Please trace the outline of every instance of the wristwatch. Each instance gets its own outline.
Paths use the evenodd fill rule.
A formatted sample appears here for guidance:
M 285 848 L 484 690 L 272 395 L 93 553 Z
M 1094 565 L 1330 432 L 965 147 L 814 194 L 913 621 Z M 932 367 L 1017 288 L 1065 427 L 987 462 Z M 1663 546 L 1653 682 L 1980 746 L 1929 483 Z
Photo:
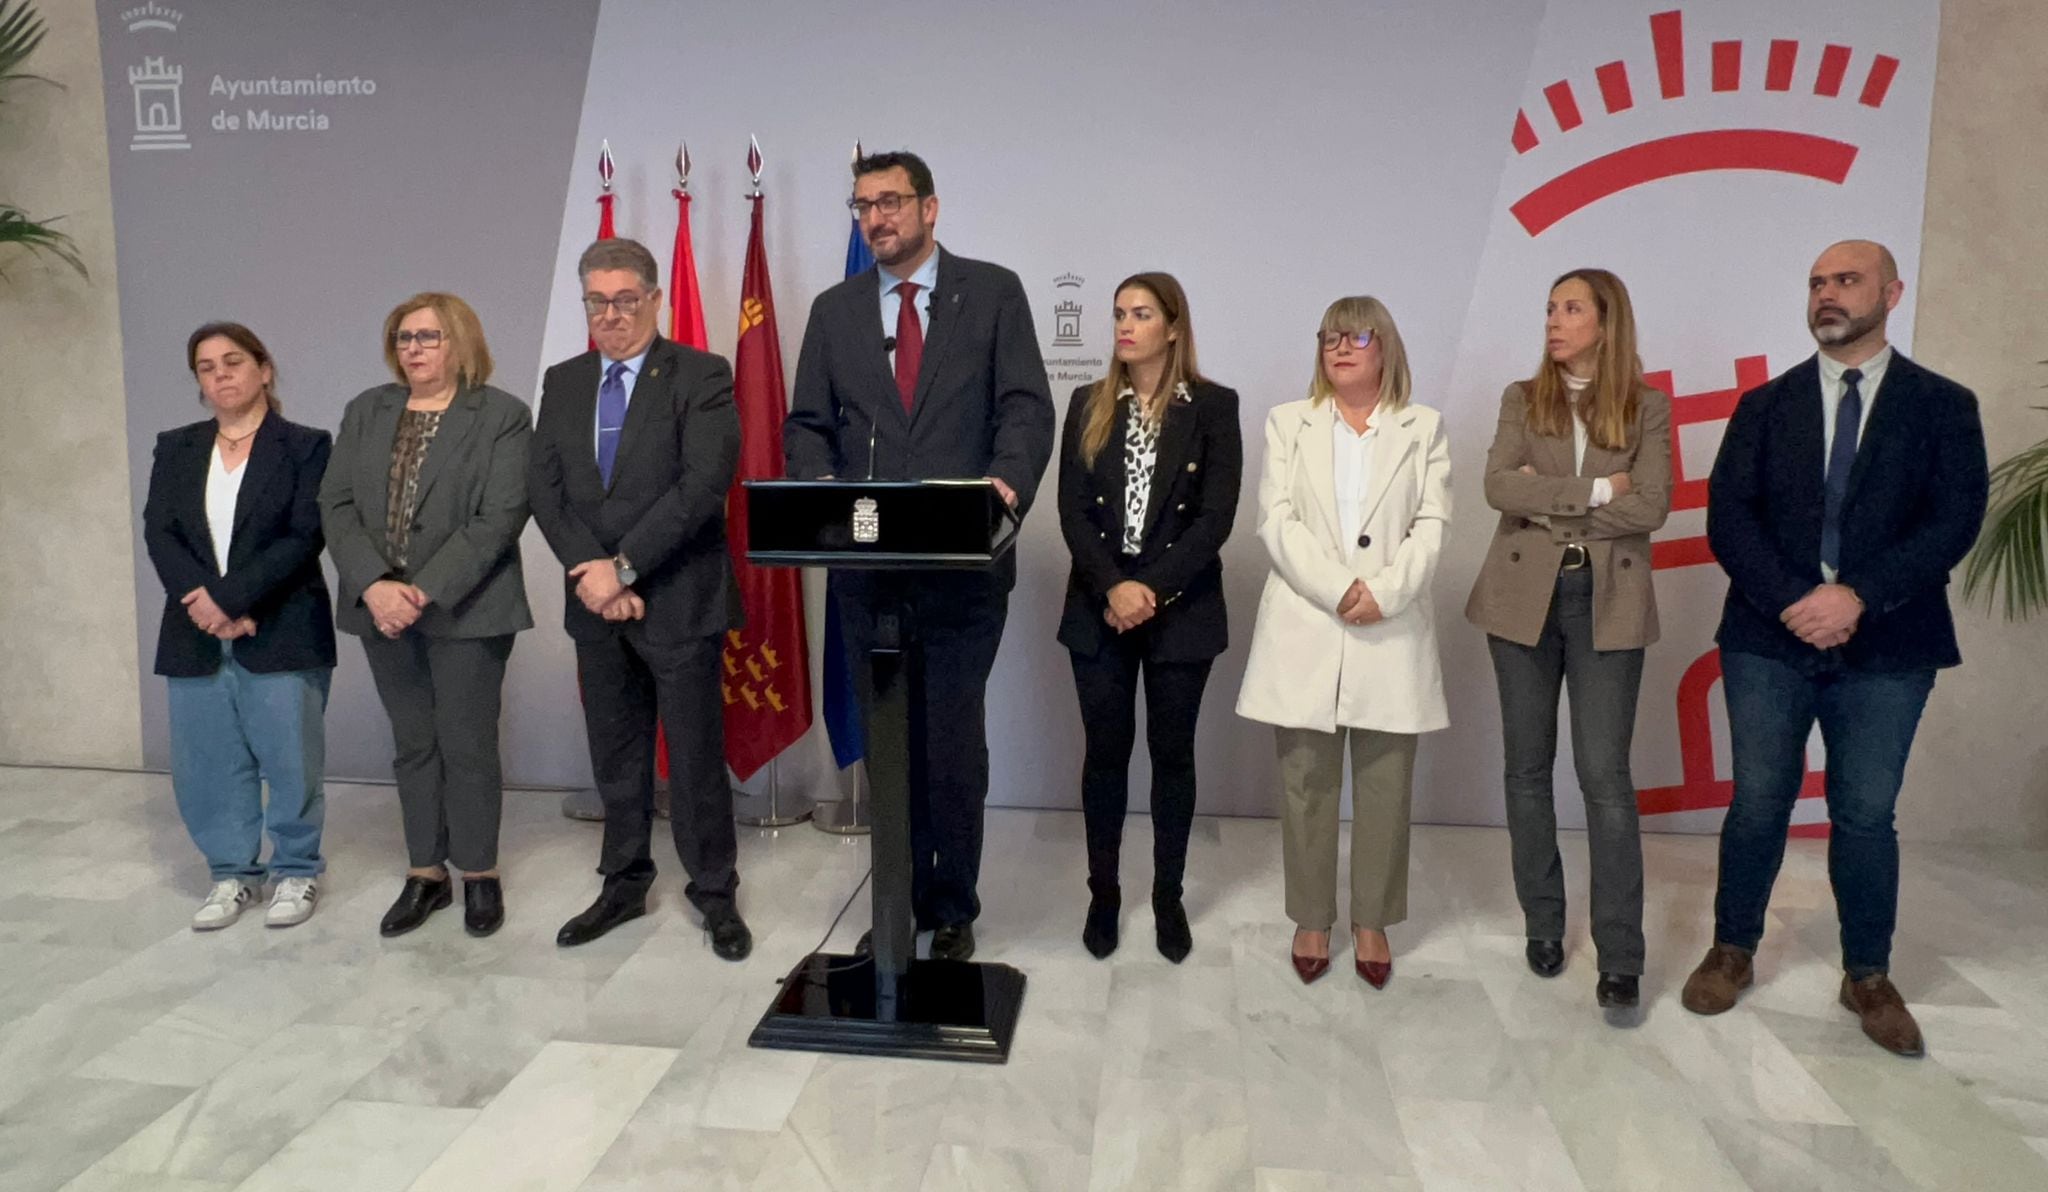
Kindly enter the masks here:
M 613 556 L 611 561 L 615 568 L 619 582 L 623 585 L 630 586 L 636 582 L 638 578 L 637 573 L 627 558 L 622 552 Z

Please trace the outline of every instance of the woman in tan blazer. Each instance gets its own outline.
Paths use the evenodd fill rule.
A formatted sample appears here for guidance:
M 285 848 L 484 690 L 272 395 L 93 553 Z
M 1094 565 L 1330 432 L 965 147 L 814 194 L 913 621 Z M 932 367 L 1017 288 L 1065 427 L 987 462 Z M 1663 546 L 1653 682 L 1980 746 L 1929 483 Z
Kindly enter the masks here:
M 1516 890 L 1525 915 L 1528 965 L 1541 976 L 1555 976 L 1564 966 L 1565 899 L 1552 788 L 1560 687 L 1568 683 L 1574 760 L 1587 811 L 1594 939 L 1600 975 L 1595 996 L 1601 1007 L 1625 1013 L 1636 1007 L 1643 963 L 1641 847 L 1630 751 L 1645 648 L 1658 637 L 1649 535 L 1666 521 L 1670 500 L 1670 398 L 1643 382 L 1629 293 L 1619 278 L 1605 270 L 1579 269 L 1561 276 L 1549 292 L 1545 351 L 1534 377 L 1506 387 L 1484 480 L 1486 499 L 1502 516 L 1466 609 L 1468 619 L 1488 633 L 1503 714 L 1506 806 Z
M 1305 983 L 1327 971 L 1336 906 L 1338 817 L 1347 742 L 1354 790 L 1350 913 L 1357 973 L 1377 989 L 1391 977 L 1392 959 L 1385 928 L 1406 918 L 1410 803 L 1418 735 L 1448 725 L 1430 590 L 1451 510 L 1449 450 L 1441 415 L 1409 401 L 1411 383 L 1401 339 L 1386 308 L 1377 299 L 1353 296 L 1331 305 L 1317 334 L 1317 361 L 1308 399 L 1279 405 L 1269 414 L 1259 498 L 1259 533 L 1274 564 L 1261 596 L 1237 712 L 1275 726 L 1283 783 L 1283 852 L 1287 914 L 1296 923 L 1292 964 Z

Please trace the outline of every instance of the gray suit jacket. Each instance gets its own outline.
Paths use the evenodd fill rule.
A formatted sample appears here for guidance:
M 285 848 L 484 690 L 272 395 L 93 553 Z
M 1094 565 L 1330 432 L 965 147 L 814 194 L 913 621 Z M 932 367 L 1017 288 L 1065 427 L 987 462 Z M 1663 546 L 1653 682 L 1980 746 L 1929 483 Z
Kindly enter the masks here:
M 504 391 L 486 385 L 460 391 L 448 407 L 422 466 L 418 504 L 411 532 L 407 580 L 433 599 L 414 626 L 421 634 L 440 637 L 483 637 L 510 634 L 533 626 L 523 582 L 519 537 L 528 517 L 526 473 L 532 424 L 527 405 Z M 320 492 L 323 531 L 338 574 L 336 626 L 363 637 L 377 632 L 361 596 L 370 584 L 393 573 L 385 551 L 389 476 L 399 417 L 408 399 L 405 387 L 387 383 L 358 395 L 346 408 Z
M 1029 509 L 1053 451 L 1055 414 L 1026 296 L 1016 274 L 999 266 L 956 256 L 941 248 L 919 377 L 911 410 L 905 411 L 885 349 L 876 270 L 872 268 L 825 291 L 813 303 L 801 351 L 783 439 L 790 476 L 907 479 L 999 477 L 1017 493 L 1019 514 Z M 1014 583 L 1014 555 L 1006 555 L 996 569 L 996 582 L 1005 591 Z

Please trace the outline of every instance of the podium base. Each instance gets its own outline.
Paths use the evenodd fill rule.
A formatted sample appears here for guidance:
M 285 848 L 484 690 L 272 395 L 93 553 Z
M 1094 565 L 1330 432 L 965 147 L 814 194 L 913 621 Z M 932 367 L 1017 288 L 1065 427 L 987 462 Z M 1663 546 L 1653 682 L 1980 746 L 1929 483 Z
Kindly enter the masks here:
M 886 1013 L 871 957 L 815 952 L 800 962 L 785 979 L 780 993 L 749 1037 L 749 1045 L 758 1048 L 998 1064 L 1007 1062 L 1027 980 L 1022 972 L 1007 965 L 941 960 L 911 960 L 908 974 L 896 979 L 893 1013 Z

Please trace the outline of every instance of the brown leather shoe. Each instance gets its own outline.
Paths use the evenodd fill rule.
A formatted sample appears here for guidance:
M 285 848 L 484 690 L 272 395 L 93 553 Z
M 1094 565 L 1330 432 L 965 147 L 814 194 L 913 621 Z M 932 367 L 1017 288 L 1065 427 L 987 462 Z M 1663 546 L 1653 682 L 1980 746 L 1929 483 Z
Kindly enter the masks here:
M 1844 1006 L 1859 1016 L 1863 1033 L 1886 1050 L 1900 1056 L 1917 1057 L 1924 1055 L 1924 1042 L 1917 1024 L 1899 993 L 1885 974 L 1878 974 L 1855 981 L 1845 974 L 1841 988 L 1840 1000 Z
M 1685 1008 L 1696 1014 L 1711 1015 L 1725 1012 L 1735 1005 L 1741 990 L 1753 983 L 1752 952 L 1737 947 L 1716 942 L 1686 982 L 1682 991 L 1681 1001 Z

